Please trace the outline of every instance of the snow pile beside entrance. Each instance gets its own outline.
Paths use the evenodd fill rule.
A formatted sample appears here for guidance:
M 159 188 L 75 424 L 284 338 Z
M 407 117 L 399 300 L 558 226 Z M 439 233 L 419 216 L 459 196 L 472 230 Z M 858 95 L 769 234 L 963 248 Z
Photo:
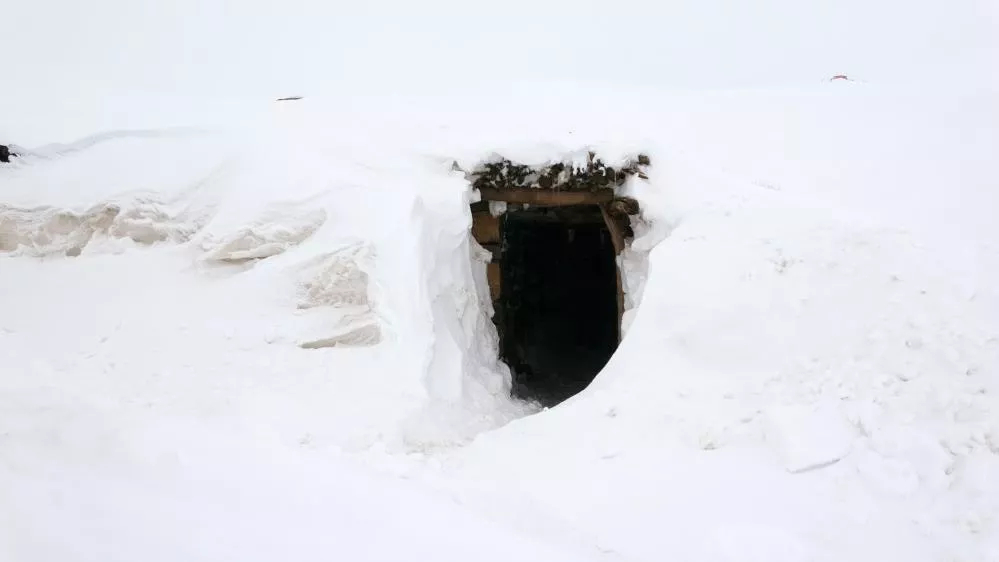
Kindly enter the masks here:
M 741 559 L 747 549 L 760 559 L 941 560 L 958 551 L 972 560 L 987 559 L 994 551 L 998 497 L 963 481 L 994 464 L 999 423 L 994 411 L 997 380 L 996 299 L 986 286 L 969 291 L 968 278 L 941 277 L 932 254 L 901 233 L 821 221 L 814 215 L 787 219 L 754 208 L 758 220 L 731 214 L 684 221 L 653 252 L 643 300 L 625 341 L 588 391 L 551 411 L 484 436 L 454 458 L 453 478 L 469 478 L 460 485 L 442 484 L 477 498 L 484 478 L 525 492 L 501 508 L 511 514 L 536 513 L 524 526 L 559 520 L 567 537 L 593 541 L 628 558 L 653 560 L 658 556 L 713 560 Z M 671 537 L 653 539 L 637 521 L 668 521 Z M 497 475 L 491 467 L 520 454 L 531 459 Z M 601 490 L 579 494 L 599 481 Z
M 79 213 L 70 210 L 47 207 L 27 209 L 0 207 L 0 250 L 36 256 L 64 253 L 68 256 L 77 256 L 94 243 L 106 240 L 129 240 L 135 243 L 145 245 L 161 242 L 184 243 L 200 229 L 207 217 L 204 213 L 191 215 L 183 210 L 171 209 L 168 203 L 137 198 L 126 203 L 125 209 L 120 203 L 105 202 Z
M 29 151 L 3 169 L 3 200 L 0 204 L 0 252 L 37 256 L 57 254 L 78 255 L 86 251 L 106 252 L 130 244 L 147 245 L 160 242 L 184 243 L 203 227 L 212 215 L 213 207 L 196 196 L 204 190 L 199 186 L 221 171 L 228 148 L 223 140 L 211 135 L 144 132 L 113 132 L 86 138 L 77 142 Z M 181 156 L 184 164 L 175 162 Z
M 90 517 L 100 510 L 87 490 L 65 484 L 82 479 L 155 522 L 175 504 L 159 487 L 169 482 L 194 506 L 209 482 L 228 481 L 216 505 L 235 505 L 240 492 L 272 479 L 295 481 L 286 526 L 340 514 L 334 499 L 343 491 L 319 473 L 339 474 L 342 451 L 428 485 L 523 537 L 551 542 L 606 560 L 939 560 L 995 557 L 999 498 L 988 478 L 996 469 L 999 403 L 999 276 L 992 211 L 996 200 L 994 98 L 902 95 L 851 90 L 594 99 L 585 109 L 542 100 L 489 100 L 490 113 L 460 105 L 357 114 L 303 102 L 228 135 L 112 137 L 74 151 L 4 166 L 0 250 L 0 420 L 17 464 L 0 466 L 0 500 L 31 516 L 13 557 L 40 547 L 29 539 L 67 512 L 45 494 L 52 489 L 95 526 L 66 541 L 78 546 L 113 529 L 136 530 L 129 517 Z M 593 148 L 607 160 L 647 151 L 653 163 L 649 182 L 631 182 L 625 192 L 641 201 L 645 221 L 622 260 L 628 308 L 626 339 L 590 389 L 541 414 L 509 398 L 509 373 L 497 359 L 483 253 L 470 238 L 469 186 L 450 163 L 468 166 L 494 153 L 533 164 Z M 303 466 L 268 468 L 261 479 L 242 473 L 266 457 L 302 459 Z M 314 482 L 331 501 L 304 509 Z M 237 450 L 232 456 L 207 453 L 218 440 Z M 189 553 L 179 537 L 162 552 Z
M 429 161 L 415 162 L 405 153 L 387 157 L 393 164 L 373 169 L 386 155 L 363 152 L 363 142 L 348 149 L 361 154 L 339 154 L 343 140 L 317 137 L 312 127 L 295 122 L 295 116 L 274 115 L 274 120 L 241 124 L 234 134 L 212 133 L 179 138 L 166 132 L 108 133 L 61 146 L 73 149 L 28 151 L 31 155 L 2 170 L 10 203 L 0 207 L 0 240 L 4 258 L 68 256 L 81 259 L 48 267 L 89 268 L 135 246 L 150 247 L 149 259 L 168 265 L 156 269 L 185 285 L 211 282 L 231 302 L 243 295 L 251 309 L 272 318 L 267 326 L 243 325 L 237 329 L 249 336 L 239 347 L 265 353 L 268 347 L 295 346 L 302 350 L 295 362 L 335 369 L 338 359 L 321 350 L 328 348 L 365 348 L 387 357 L 358 383 L 346 388 L 331 380 L 327 389 L 356 404 L 344 413 L 347 417 L 374 395 L 384 402 L 363 416 L 372 423 L 343 424 L 334 440 L 335 445 L 364 448 L 377 439 L 390 448 L 418 449 L 466 441 L 476 434 L 533 411 L 509 398 L 509 372 L 497 359 L 483 257 L 476 260 L 469 230 L 468 184 Z M 220 314 L 212 321 L 223 326 L 246 314 L 215 301 L 198 314 Z M 146 294 L 125 287 L 115 300 L 125 307 Z M 201 359 L 182 346 L 172 352 L 191 369 Z M 114 268 L 128 270 L 133 263 L 122 256 Z M 183 160 L 164 161 L 162 154 L 184 154 Z M 167 328 L 166 321 L 150 317 L 148 322 Z M 9 262 L 18 267 L 35 267 L 26 262 Z M 266 377 L 269 369 L 250 368 Z M 137 189 L 156 182 L 156 190 Z
M 266 258 L 280 254 L 292 247 L 299 245 L 311 236 L 320 228 L 327 218 L 326 212 L 322 209 L 311 209 L 297 213 L 279 212 L 267 213 L 236 231 L 217 238 L 208 235 L 200 242 L 205 254 L 204 259 L 208 261 L 229 262 L 241 262 Z
M 372 267 L 373 251 L 369 245 L 357 244 L 317 258 L 302 267 L 301 297 L 297 307 L 302 310 L 318 309 L 310 315 L 317 320 L 317 339 L 301 343 L 305 348 L 366 346 L 381 343 L 381 330 L 370 295 L 368 270 Z M 340 314 L 334 335 L 330 335 L 327 317 L 332 310 Z

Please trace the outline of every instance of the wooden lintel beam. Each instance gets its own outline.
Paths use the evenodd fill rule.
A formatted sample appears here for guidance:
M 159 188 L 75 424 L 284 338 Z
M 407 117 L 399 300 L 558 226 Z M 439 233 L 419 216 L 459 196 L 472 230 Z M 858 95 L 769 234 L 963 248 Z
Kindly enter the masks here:
M 482 200 L 504 201 L 510 203 L 526 204 L 540 206 L 564 206 L 568 205 L 605 204 L 611 202 L 614 198 L 614 191 L 610 189 L 602 189 L 598 191 L 553 191 L 538 189 L 506 189 L 484 188 L 479 189 Z

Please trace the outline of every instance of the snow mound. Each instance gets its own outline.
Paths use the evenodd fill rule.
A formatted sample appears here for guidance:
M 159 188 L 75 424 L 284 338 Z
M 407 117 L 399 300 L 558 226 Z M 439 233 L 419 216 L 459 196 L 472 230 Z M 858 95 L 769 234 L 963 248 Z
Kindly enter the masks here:
M 25 156 L 2 170 L 3 200 L 0 204 L 0 252 L 37 257 L 61 254 L 76 256 L 86 253 L 116 252 L 129 245 L 147 246 L 158 243 L 182 244 L 190 240 L 213 219 L 221 194 L 215 189 L 223 185 L 228 163 L 241 145 L 223 135 L 199 134 L 194 130 L 161 130 L 107 131 L 67 143 L 52 143 L 31 149 L 20 149 Z
M 800 559 L 929 561 L 994 557 L 999 503 L 987 476 L 996 470 L 999 384 L 999 268 L 994 245 L 994 99 L 983 95 L 950 99 L 838 89 L 812 93 L 726 93 L 602 101 L 591 108 L 561 107 L 568 95 L 541 109 L 495 99 L 463 113 L 414 111 L 412 105 L 363 117 L 296 103 L 230 147 L 202 137 L 116 138 L 0 170 L 5 187 L 4 258 L 65 252 L 86 242 L 76 259 L 4 259 L 0 279 L 0 401 L 29 406 L 0 411 L 9 426 L 37 414 L 73 423 L 72 403 L 105 404 L 116 428 L 134 420 L 183 419 L 170 447 L 190 454 L 186 436 L 221 427 L 294 456 L 346 451 L 428 481 L 457 500 L 523 531 L 600 549 L 606 559 L 663 560 Z M 603 154 L 631 154 L 636 144 L 654 163 L 647 180 L 623 186 L 644 212 L 631 245 L 620 258 L 626 295 L 626 338 L 588 389 L 548 412 L 510 399 L 510 371 L 500 362 L 486 277 L 488 254 L 471 239 L 469 205 L 477 196 L 451 162 L 472 165 L 496 153 L 528 163 L 570 158 L 585 146 Z M 18 507 L 60 513 L 53 501 L 30 497 Z M 154 475 L 136 503 L 162 499 Z M 154 192 L 162 213 L 130 203 Z M 222 459 L 210 468 L 235 476 L 242 468 Z M 38 391 L 41 386 L 67 393 L 63 402 Z M 39 498 L 54 484 L 39 476 Z M 649 533 L 649 520 L 669 531 Z M 104 243 L 124 252 L 106 256 Z
M 142 245 L 150 245 L 158 242 L 185 243 L 208 221 L 208 214 L 180 208 L 162 200 L 138 197 L 119 201 L 101 203 L 81 212 L 53 207 L 43 207 L 27 209 L 0 205 L 0 252 L 40 257 L 55 254 L 78 256 L 92 247 L 103 247 L 101 243 L 126 240 Z
M 322 316 L 322 331 L 332 331 L 336 335 L 329 335 L 304 342 L 300 346 L 307 349 L 330 347 L 351 347 L 377 345 L 382 339 L 382 333 L 369 292 L 369 275 L 366 270 L 372 267 L 373 251 L 369 244 L 357 243 L 333 253 L 315 258 L 313 262 L 302 267 L 305 279 L 302 283 L 298 308 L 302 310 L 317 309 Z M 332 327 L 327 327 L 327 317 L 335 313 L 337 318 Z
M 220 235 L 209 233 L 205 234 L 199 244 L 205 253 L 203 260 L 210 262 L 239 263 L 276 256 L 302 243 L 314 234 L 326 222 L 327 214 L 323 209 L 278 209 L 269 210 L 249 223 L 238 228 L 232 232 Z
M 171 129 L 124 130 L 112 130 L 93 134 L 69 143 L 51 143 L 30 149 L 18 146 L 12 144 L 12 151 L 17 153 L 21 159 L 15 162 L 19 166 L 25 166 L 61 158 L 85 151 L 103 143 L 135 139 L 145 139 L 174 138 L 185 140 L 204 134 L 204 131 L 186 128 L 173 128 Z
M 299 308 L 306 309 L 323 306 L 345 306 L 370 307 L 368 295 L 369 276 L 362 263 L 371 260 L 372 249 L 368 245 L 358 244 L 316 259 L 315 264 L 307 268 L 309 276 L 302 284 L 303 294 L 299 303 Z

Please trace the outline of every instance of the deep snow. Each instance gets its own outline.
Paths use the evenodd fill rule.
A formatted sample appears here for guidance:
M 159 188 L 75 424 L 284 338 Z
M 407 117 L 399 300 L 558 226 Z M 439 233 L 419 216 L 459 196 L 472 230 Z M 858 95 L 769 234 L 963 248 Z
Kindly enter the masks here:
M 140 132 L 119 130 L 121 116 L 77 116 L 82 141 L 67 141 L 65 123 L 22 129 L 26 156 L 0 170 L 0 551 L 10 560 L 350 559 L 861 560 L 999 560 L 999 416 L 999 262 L 993 216 L 999 204 L 997 97 L 988 91 L 920 92 L 846 82 L 796 90 L 675 94 L 576 93 L 571 104 L 557 91 L 472 99 L 241 101 L 223 115 L 190 105 L 150 117 Z M 642 149 L 653 156 L 652 179 L 627 187 L 642 202 L 646 222 L 623 260 L 629 305 L 627 336 L 607 367 L 584 393 L 545 413 L 509 399 L 509 376 L 496 359 L 482 256 L 469 237 L 468 185 L 450 162 L 468 165 L 495 152 L 528 161 L 560 156 L 590 146 L 614 159 Z M 127 119 L 143 121 L 140 101 Z

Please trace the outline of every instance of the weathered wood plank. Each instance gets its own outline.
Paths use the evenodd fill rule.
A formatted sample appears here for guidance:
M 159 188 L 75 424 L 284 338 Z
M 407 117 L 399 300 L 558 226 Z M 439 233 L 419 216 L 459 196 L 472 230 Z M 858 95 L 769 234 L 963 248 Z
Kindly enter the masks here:
M 617 301 L 618 321 L 617 325 L 619 343 L 622 338 L 622 327 L 624 308 L 623 282 L 619 265 L 617 265 L 617 260 L 624 248 L 624 236 L 615 219 L 611 215 L 606 205 L 601 205 L 600 208 L 612 240 L 615 251 L 615 260 L 616 264 L 615 268 Z
M 501 292 L 501 265 L 497 262 L 492 262 L 487 264 L 487 276 L 490 293 L 492 300 L 495 302 L 499 300 Z
M 481 245 L 501 242 L 500 227 L 500 217 L 495 217 L 487 212 L 482 213 L 473 213 L 472 234 L 475 240 Z
M 615 250 L 615 254 L 619 254 L 623 251 L 625 246 L 624 239 L 624 234 L 618 223 L 610 213 L 606 205 L 600 205 L 600 209 L 606 225 L 611 236 L 613 245 Z
M 603 204 L 613 201 L 614 197 L 614 189 L 602 189 L 595 191 L 554 191 L 528 188 L 518 189 L 499 189 L 483 187 L 479 189 L 482 200 L 504 201 L 510 203 L 526 204 L 540 206 L 559 206 L 570 205 Z

